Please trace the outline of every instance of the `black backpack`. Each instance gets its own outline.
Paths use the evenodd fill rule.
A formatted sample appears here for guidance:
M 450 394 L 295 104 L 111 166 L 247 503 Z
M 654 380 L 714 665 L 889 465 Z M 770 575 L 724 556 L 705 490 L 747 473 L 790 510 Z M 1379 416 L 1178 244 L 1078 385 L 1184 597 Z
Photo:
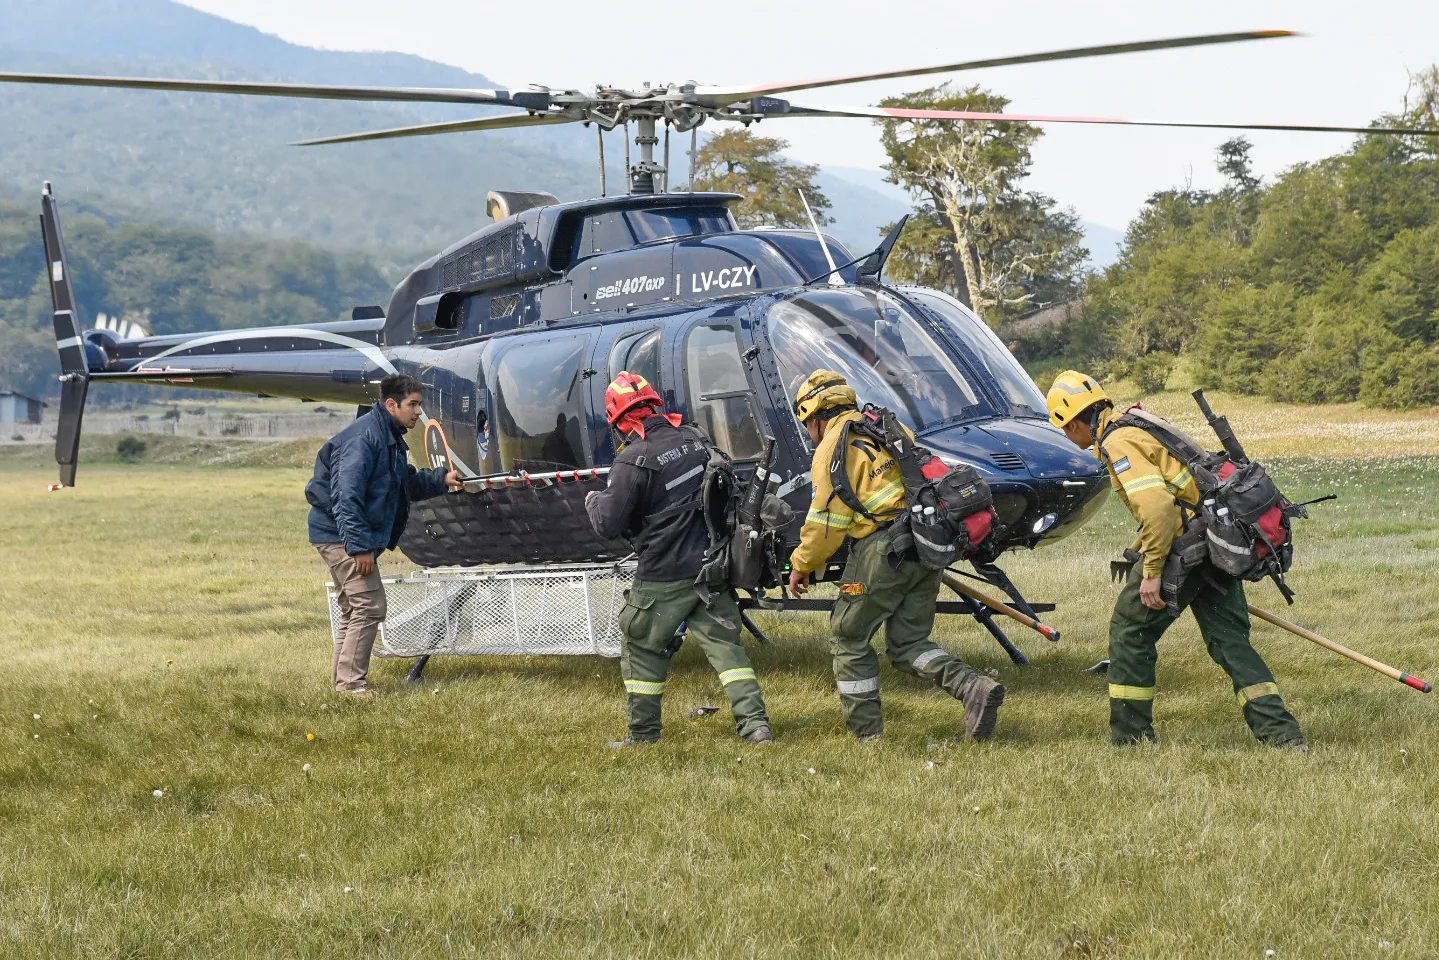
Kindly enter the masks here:
M 697 497 L 697 506 L 703 516 L 709 541 L 703 565 L 695 581 L 695 591 L 708 606 L 713 597 L 729 589 L 747 589 L 764 607 L 772 605 L 763 594 L 767 588 L 778 586 L 783 565 L 783 532 L 792 518 L 792 507 L 768 492 L 775 453 L 774 439 L 766 437 L 761 459 L 747 485 L 741 484 L 730 455 L 711 444 L 698 427 L 694 431 L 703 438 L 710 457 Z
M 1283 579 L 1293 564 L 1292 520 L 1308 518 L 1307 504 L 1294 504 L 1283 495 L 1262 464 L 1246 459 L 1238 462 L 1227 453 L 1212 453 L 1172 424 L 1141 409 L 1131 408 L 1113 422 L 1109 429 L 1135 426 L 1152 436 L 1189 469 L 1201 496 L 1195 507 L 1179 500 L 1185 531 L 1177 540 L 1172 555 L 1180 569 L 1172 576 L 1167 568 L 1165 581 L 1172 581 L 1173 593 L 1190 569 L 1206 560 L 1225 573 L 1253 582 L 1271 577 L 1289 603 L 1295 595 Z
M 829 466 L 832 489 L 843 503 L 858 514 L 891 528 L 891 558 L 913 555 L 923 566 L 943 570 L 960 560 L 975 557 L 992 534 L 996 519 L 991 488 L 971 464 L 951 466 L 914 441 L 892 411 L 867 403 L 859 419 L 845 422 Z M 878 516 L 866 509 L 849 480 L 847 461 L 851 443 L 873 460 L 875 451 L 884 450 L 898 463 L 904 488 L 906 508 Z

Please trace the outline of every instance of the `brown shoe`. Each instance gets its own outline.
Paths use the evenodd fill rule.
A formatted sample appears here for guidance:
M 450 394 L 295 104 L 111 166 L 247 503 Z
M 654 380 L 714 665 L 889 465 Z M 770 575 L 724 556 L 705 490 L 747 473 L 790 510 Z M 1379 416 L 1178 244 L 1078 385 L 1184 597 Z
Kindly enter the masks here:
M 369 702 L 375 700 L 375 693 L 373 689 L 369 687 L 338 690 L 337 692 L 348 699 L 363 702 Z
M 743 737 L 744 742 L 758 746 L 773 743 L 774 737 L 771 728 L 767 725 L 763 725 L 758 727 L 749 734 Z
M 966 713 L 965 731 L 967 736 L 976 740 L 985 739 L 992 735 L 997 723 L 998 708 L 1002 705 L 1005 695 L 1005 687 L 996 680 L 976 672 L 969 675 L 961 684 L 961 701 L 964 705 Z

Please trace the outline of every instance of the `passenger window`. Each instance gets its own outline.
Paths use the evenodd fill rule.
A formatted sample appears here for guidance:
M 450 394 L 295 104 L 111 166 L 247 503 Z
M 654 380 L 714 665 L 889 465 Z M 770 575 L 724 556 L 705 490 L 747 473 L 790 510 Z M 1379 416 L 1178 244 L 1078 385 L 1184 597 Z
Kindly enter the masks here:
M 662 335 L 659 329 L 623 336 L 615 345 L 610 354 L 609 367 L 611 382 L 622 370 L 644 377 L 656 391 L 662 394 L 660 367 Z
M 736 325 L 732 323 L 700 325 L 690 332 L 686 345 L 686 367 L 692 419 L 702 427 L 717 446 L 738 460 L 757 458 L 761 452 L 760 421 L 740 354 L 740 343 Z
M 584 392 L 581 388 L 583 361 L 589 350 L 590 338 L 580 337 L 525 343 L 509 348 L 497 365 L 495 404 L 497 437 L 503 469 L 540 472 L 584 466 Z

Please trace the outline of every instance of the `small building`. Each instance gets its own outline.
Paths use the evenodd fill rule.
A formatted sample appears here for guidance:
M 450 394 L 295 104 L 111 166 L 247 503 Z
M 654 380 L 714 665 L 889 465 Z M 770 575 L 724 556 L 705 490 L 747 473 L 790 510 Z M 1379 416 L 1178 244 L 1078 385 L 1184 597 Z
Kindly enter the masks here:
M 48 405 L 40 400 L 10 391 L 0 391 L 0 424 L 28 423 L 37 424 L 42 422 L 44 407 Z

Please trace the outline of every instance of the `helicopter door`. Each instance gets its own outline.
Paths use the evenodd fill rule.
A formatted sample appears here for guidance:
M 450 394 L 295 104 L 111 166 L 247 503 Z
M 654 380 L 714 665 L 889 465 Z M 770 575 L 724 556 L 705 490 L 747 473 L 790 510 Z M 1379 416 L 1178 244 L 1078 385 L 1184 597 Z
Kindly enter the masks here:
M 689 418 L 700 425 L 716 445 L 738 461 L 759 459 L 762 448 L 762 437 L 768 430 L 742 356 L 745 347 L 739 318 L 706 319 L 691 328 L 686 335 L 683 353 L 683 374 L 687 391 Z
M 498 454 L 501 470 L 541 473 L 589 466 L 590 434 L 585 381 L 594 374 L 586 365 L 592 351 L 593 335 L 585 330 L 548 337 L 512 337 L 493 367 L 493 421 L 491 427 L 491 456 Z

